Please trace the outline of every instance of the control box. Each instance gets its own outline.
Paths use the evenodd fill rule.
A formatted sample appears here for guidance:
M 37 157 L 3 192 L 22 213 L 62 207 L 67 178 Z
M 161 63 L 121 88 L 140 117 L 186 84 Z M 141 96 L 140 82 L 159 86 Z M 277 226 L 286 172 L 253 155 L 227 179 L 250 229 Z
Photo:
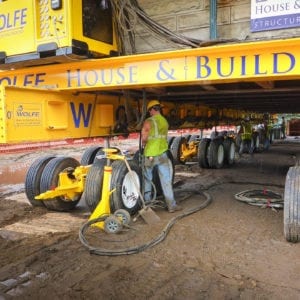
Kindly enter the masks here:
M 24 0 L 20 1 L 10 0 L 0 0 L 0 69 L 6 69 L 2 64 L 12 66 L 12 64 L 21 63 L 24 65 L 36 65 L 40 63 L 35 60 L 44 60 L 44 63 L 65 61 L 69 59 L 84 58 L 92 58 L 112 56 L 118 53 L 113 23 L 112 9 L 109 0 Z

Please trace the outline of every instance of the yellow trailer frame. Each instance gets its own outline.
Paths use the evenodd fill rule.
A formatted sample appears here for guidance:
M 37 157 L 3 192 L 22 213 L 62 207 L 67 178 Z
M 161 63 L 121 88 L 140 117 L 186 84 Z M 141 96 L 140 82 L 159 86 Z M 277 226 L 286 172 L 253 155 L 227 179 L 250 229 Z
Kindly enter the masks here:
M 263 83 L 269 80 L 279 79 L 284 80 L 300 78 L 300 38 L 291 39 L 221 45 L 202 48 L 173 51 L 89 60 L 20 69 L 0 72 L 0 143 L 9 143 L 23 141 L 52 140 L 63 138 L 74 138 L 107 135 L 111 134 L 111 128 L 114 123 L 114 111 L 123 100 L 118 97 L 85 93 L 136 88 L 159 87 L 196 84 L 202 85 L 229 82 L 254 81 Z

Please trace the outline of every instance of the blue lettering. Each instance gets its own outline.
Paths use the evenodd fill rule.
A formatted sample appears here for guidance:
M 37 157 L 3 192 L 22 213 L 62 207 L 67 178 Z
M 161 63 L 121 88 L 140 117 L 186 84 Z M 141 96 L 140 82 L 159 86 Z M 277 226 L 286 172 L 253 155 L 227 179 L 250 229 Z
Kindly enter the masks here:
M 90 70 L 85 73 L 84 78 L 85 83 L 89 86 L 95 86 L 98 80 L 98 75 L 96 71 L 94 70 Z M 89 74 L 91 74 L 93 76 L 93 80 L 91 82 L 89 78 L 90 78 Z
M 267 74 L 267 71 L 262 72 L 261 73 L 259 69 L 260 65 L 260 55 L 256 55 L 254 56 L 255 58 L 255 75 L 263 74 Z
M 74 79 L 76 80 L 77 78 L 77 82 L 76 86 L 80 87 L 81 86 L 80 75 L 80 69 L 75 70 L 78 72 L 73 74 L 70 70 L 67 70 L 68 80 L 68 87 L 69 87 L 73 86 L 71 84 L 71 80 Z
M 21 17 L 20 24 L 22 25 L 26 25 L 27 10 L 27 8 L 23 9 L 21 11 Z
M 20 10 L 16 10 L 12 13 L 2 14 L 0 14 L 0 30 L 22 27 L 22 26 L 26 25 L 27 13 L 27 8 L 24 8 Z
M 216 59 L 217 61 L 217 71 L 218 75 L 222 77 L 226 77 L 230 76 L 233 72 L 234 58 L 235 57 L 231 57 L 229 58 L 230 60 L 230 70 L 229 74 L 226 75 L 222 74 L 221 68 L 222 62 L 222 58 L 218 58 Z M 226 68 L 228 66 L 227 61 L 225 64 Z
M 246 75 L 246 56 L 241 56 L 241 73 L 242 77 L 244 75 Z
M 29 79 L 35 75 L 33 74 L 27 74 L 26 76 L 25 74 L 24 80 L 24 84 L 22 85 L 26 86 L 31 84 L 32 86 L 32 81 L 33 83 L 32 79 Z
M 80 128 L 81 118 L 83 118 L 84 127 L 88 127 L 91 115 L 92 109 L 92 104 L 88 104 L 88 106 L 87 113 L 86 113 L 84 104 L 79 102 L 78 113 L 76 111 L 75 104 L 72 102 L 70 102 L 71 110 L 75 126 L 75 128 Z
M 0 30 L 3 30 L 5 28 L 6 24 L 6 20 L 5 15 L 0 15 Z
M 124 68 L 118 68 L 117 70 L 117 74 L 120 79 L 121 80 L 116 80 L 117 85 L 118 84 L 121 84 L 125 82 L 125 77 L 123 73 L 124 73 Z
M 294 68 L 295 64 L 295 58 L 291 53 L 283 52 L 281 53 L 276 53 L 272 54 L 274 55 L 273 61 L 274 59 L 273 66 L 273 73 L 275 74 L 286 73 L 290 71 Z M 290 61 L 290 66 L 285 70 L 279 71 L 279 65 L 284 66 L 286 66 L 286 64 L 278 64 L 279 56 L 283 56 L 281 55 L 289 57 Z
M 11 85 L 11 79 L 8 77 L 2 77 L 4 78 L 0 78 L 0 86 L 3 82 L 4 84 L 4 81 L 7 81 L 7 84 L 10 85 Z
M 37 86 L 41 83 L 45 81 L 42 77 L 43 76 L 47 75 L 45 74 L 47 73 L 37 73 L 36 75 L 35 82 L 35 86 Z
M 137 75 L 137 66 L 130 66 L 129 69 L 129 82 L 132 83 L 136 83 L 137 81 L 137 79 L 133 79 L 135 78 L 133 77 Z
M 106 85 L 112 84 L 113 75 L 112 73 L 112 69 L 107 69 L 109 70 L 101 70 L 101 76 L 102 82 L 105 86 Z M 107 73 L 108 80 L 106 83 L 105 78 L 105 73 Z
M 196 78 L 205 78 L 209 77 L 211 73 L 211 69 L 208 65 L 209 59 L 207 56 L 198 56 L 196 59 Z M 202 69 L 204 69 L 206 71 L 205 74 L 202 74 Z M 203 62 L 201 61 L 204 60 Z

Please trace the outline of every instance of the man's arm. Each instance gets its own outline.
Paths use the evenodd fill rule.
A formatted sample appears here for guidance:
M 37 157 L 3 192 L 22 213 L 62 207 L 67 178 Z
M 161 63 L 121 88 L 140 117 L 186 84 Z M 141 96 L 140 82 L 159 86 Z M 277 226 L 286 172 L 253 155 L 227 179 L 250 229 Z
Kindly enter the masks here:
M 141 130 L 142 140 L 142 145 L 144 146 L 147 142 L 151 127 L 151 125 L 150 121 L 146 120 L 143 125 L 142 132 Z

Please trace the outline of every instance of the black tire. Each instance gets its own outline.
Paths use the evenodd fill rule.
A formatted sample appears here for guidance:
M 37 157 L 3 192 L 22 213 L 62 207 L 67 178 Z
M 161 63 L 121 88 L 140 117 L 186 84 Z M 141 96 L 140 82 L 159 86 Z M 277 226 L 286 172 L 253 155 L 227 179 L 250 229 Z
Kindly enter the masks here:
M 175 138 L 175 136 L 168 136 L 167 140 L 168 142 L 168 148 L 170 148 L 172 143 Z
M 28 199 L 32 206 L 40 206 L 44 207 L 45 206 L 43 201 L 41 200 L 36 200 L 35 197 L 41 193 L 40 190 L 40 183 L 42 174 L 45 167 L 48 162 L 54 158 L 56 158 L 53 156 L 47 156 L 36 159 L 33 163 L 32 163 L 28 170 L 26 174 L 25 181 L 25 193 Z
M 115 215 L 111 215 L 107 217 L 104 222 L 104 228 L 105 232 L 109 233 L 110 234 L 115 234 L 121 231 L 123 227 L 121 220 L 116 216 Z
M 110 195 L 110 201 L 111 209 L 112 213 L 119 209 L 124 209 L 130 213 L 131 215 L 137 213 L 141 206 L 141 200 L 139 196 L 139 191 L 141 191 L 142 181 L 142 174 L 141 169 L 138 165 L 134 160 L 128 161 L 129 164 L 132 171 L 131 175 L 124 161 L 120 160 L 117 160 L 112 163 L 111 189 L 117 189 Z M 135 180 L 135 183 L 132 181 Z
M 107 160 L 105 159 L 96 159 L 89 171 L 86 178 L 85 187 L 83 196 L 86 203 L 90 211 L 93 212 L 100 201 L 100 199 L 101 201 L 104 170 L 104 166 L 106 165 Z
M 200 136 L 198 135 L 193 135 L 189 138 L 188 143 L 189 143 L 193 141 L 199 141 L 200 140 Z
M 41 193 L 45 192 L 54 188 L 59 185 L 59 174 L 64 171 L 68 172 L 72 177 L 72 173 L 80 164 L 76 159 L 69 157 L 58 157 L 49 161 L 45 167 L 41 177 L 40 187 Z M 58 211 L 69 211 L 73 209 L 78 203 L 80 199 L 82 194 L 78 193 L 71 199 L 65 200 L 63 196 L 59 196 L 51 199 L 52 200 L 44 200 L 44 204 L 48 209 Z
M 207 138 L 202 138 L 200 142 L 198 148 L 198 155 L 197 153 L 198 158 L 198 162 L 200 167 L 203 168 L 209 168 L 208 157 L 208 151 L 211 141 L 211 139 Z
M 287 241 L 295 243 L 300 241 L 300 169 L 299 165 L 294 167 L 290 167 L 286 177 L 285 185 L 284 200 L 284 235 Z
M 183 138 L 187 139 L 186 140 L 187 143 L 191 137 L 191 134 L 186 134 L 182 136 L 184 137 Z
M 218 139 L 218 138 L 211 141 L 208 151 L 208 163 L 210 168 L 214 168 L 218 169 L 223 167 L 224 161 L 224 147 L 222 139 Z
M 234 141 L 230 138 L 226 138 L 223 143 L 224 147 L 224 162 L 225 164 L 230 166 L 234 164 L 235 156 L 235 145 Z
M 81 159 L 81 165 L 85 166 L 93 163 L 97 154 L 99 150 L 103 148 L 104 147 L 96 146 L 92 146 L 88 148 L 84 151 L 84 152 Z
M 182 147 L 185 143 L 186 145 L 186 140 L 184 137 L 178 136 L 173 141 L 170 147 L 170 150 L 172 154 L 174 162 L 175 165 L 180 164 L 185 164 L 185 161 L 181 159 L 182 151 Z
M 114 215 L 121 219 L 122 225 L 129 225 L 131 221 L 131 219 L 130 215 L 128 211 L 123 209 L 119 209 L 114 212 Z

